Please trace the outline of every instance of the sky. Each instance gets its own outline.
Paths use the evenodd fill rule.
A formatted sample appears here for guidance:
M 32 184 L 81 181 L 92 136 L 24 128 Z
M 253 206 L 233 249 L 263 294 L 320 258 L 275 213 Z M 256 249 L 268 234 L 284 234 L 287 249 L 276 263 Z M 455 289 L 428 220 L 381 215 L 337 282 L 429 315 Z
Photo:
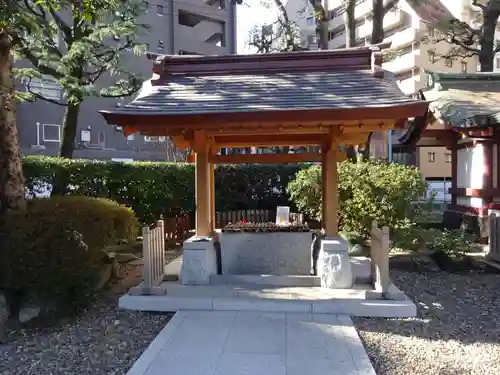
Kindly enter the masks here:
M 268 9 L 261 4 L 261 0 L 245 0 L 244 4 L 237 6 L 237 47 L 238 53 L 247 53 L 251 52 L 247 46 L 248 36 L 251 29 L 255 26 L 262 25 L 273 22 L 276 18 L 276 10 L 272 9 Z M 286 0 L 282 2 L 286 5 Z

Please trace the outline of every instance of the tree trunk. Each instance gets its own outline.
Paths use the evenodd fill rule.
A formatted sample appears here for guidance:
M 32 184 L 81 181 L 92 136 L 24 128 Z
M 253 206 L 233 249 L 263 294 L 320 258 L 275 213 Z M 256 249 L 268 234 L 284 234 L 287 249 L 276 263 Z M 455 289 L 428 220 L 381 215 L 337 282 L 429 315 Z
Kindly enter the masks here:
M 281 0 L 274 0 L 274 2 L 279 11 L 281 16 L 283 20 L 283 26 L 285 30 L 286 42 L 286 49 L 289 50 L 293 50 L 295 45 L 294 40 L 294 35 L 292 27 L 288 16 L 287 11 Z
M 384 0 L 372 0 L 372 23 L 373 21 L 372 27 L 371 44 L 377 44 L 383 42 L 384 36 L 383 22 L 384 16 Z
M 5 213 L 15 210 L 25 210 L 26 204 L 24 186 L 24 178 L 22 170 L 22 161 L 19 147 L 18 134 L 16 123 L 16 112 L 14 94 L 14 83 L 13 79 L 11 49 L 10 42 L 8 34 L 0 30 L 0 221 Z
M 497 8 L 499 7 L 491 1 L 487 8 L 483 12 L 483 31 L 480 42 L 480 47 L 479 59 L 481 72 L 492 72 L 494 69 L 494 63 L 495 35 L 497 23 L 500 16 L 500 12 Z
M 345 0 L 345 14 L 344 16 L 346 32 L 346 48 L 351 48 L 356 46 L 356 29 L 355 12 L 356 0 Z
M 78 120 L 80 108 L 81 103 L 76 104 L 68 103 L 65 113 L 63 121 L 63 128 L 62 141 L 60 151 L 60 156 L 64 158 L 69 158 L 70 160 L 73 156 Z
M 321 0 L 309 0 L 309 2 L 312 6 L 314 10 L 317 25 L 316 28 L 316 32 L 318 41 L 318 45 L 319 49 L 324 50 L 328 50 L 328 41 L 329 43 L 328 36 L 329 32 L 328 31 L 328 22 L 327 11 L 323 8 Z

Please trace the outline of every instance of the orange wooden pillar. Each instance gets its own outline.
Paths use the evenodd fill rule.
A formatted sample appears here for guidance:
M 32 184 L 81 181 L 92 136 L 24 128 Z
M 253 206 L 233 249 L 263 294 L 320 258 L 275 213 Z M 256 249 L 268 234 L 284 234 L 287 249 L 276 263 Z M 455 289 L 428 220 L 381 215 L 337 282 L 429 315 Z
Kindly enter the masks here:
M 336 144 L 333 141 L 325 150 L 323 167 L 324 171 L 323 186 L 324 195 L 323 208 L 324 228 L 326 237 L 333 237 L 338 235 L 338 185 L 337 156 Z
M 216 229 L 216 222 L 215 201 L 215 164 L 210 162 L 209 167 L 209 179 L 210 201 L 210 208 L 209 206 L 210 212 L 210 230 L 213 231 Z
M 210 225 L 210 195 L 209 158 L 209 151 L 207 141 L 203 133 L 199 134 L 195 134 L 195 172 L 196 194 L 196 236 L 209 236 L 211 230 Z

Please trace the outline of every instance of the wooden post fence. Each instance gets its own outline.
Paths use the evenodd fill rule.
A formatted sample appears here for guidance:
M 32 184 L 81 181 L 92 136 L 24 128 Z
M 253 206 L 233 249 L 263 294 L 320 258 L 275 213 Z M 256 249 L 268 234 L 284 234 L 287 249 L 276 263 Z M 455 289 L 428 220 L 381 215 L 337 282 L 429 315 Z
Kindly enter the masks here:
M 165 276 L 164 270 L 165 266 L 165 237 L 164 224 L 163 220 L 159 220 L 153 227 L 142 227 L 142 233 L 143 239 L 142 243 L 143 247 L 143 274 L 144 280 L 140 285 L 131 289 L 129 294 L 138 295 L 161 295 L 166 294 L 166 288 L 161 286 Z
M 371 273 L 373 285 L 376 292 L 380 292 L 384 298 L 389 298 L 389 290 L 390 282 L 389 267 L 390 235 L 389 228 L 386 226 L 379 228 L 376 220 L 372 221 L 371 238 Z

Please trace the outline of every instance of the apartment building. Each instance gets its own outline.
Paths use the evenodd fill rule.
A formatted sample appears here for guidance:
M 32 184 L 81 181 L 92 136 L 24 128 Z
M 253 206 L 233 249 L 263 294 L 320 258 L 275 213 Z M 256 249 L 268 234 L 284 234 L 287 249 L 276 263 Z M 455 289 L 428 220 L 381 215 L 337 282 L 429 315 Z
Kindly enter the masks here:
M 391 42 L 391 52 L 387 54 L 383 67 L 393 73 L 402 91 L 410 96 L 426 86 L 426 69 L 445 72 L 477 72 L 478 61 L 475 57 L 462 60 L 440 58 L 451 48 L 446 42 L 435 43 L 424 42 L 424 36 L 432 37 L 434 30 L 431 26 L 444 17 L 453 17 L 469 23 L 473 18 L 470 10 L 471 0 L 455 0 L 451 1 L 431 0 L 401 0 L 396 8 L 390 11 L 384 18 L 385 42 Z M 439 179 L 451 176 L 451 165 L 449 161 L 449 152 L 444 148 L 421 148 L 416 156 L 407 159 L 420 167 L 425 177 L 430 179 L 435 178 Z M 286 7 L 290 19 L 295 21 L 301 32 L 301 42 L 303 47 L 316 48 L 316 24 L 312 8 L 306 0 L 288 0 Z M 326 0 L 327 13 L 329 21 L 329 49 L 345 48 L 346 37 L 343 0 Z M 372 0 L 358 0 L 355 8 L 356 30 L 356 46 L 369 44 L 372 30 L 371 10 Z M 378 156 L 388 157 L 388 134 L 377 134 L 373 136 L 372 148 Z
M 215 55 L 236 53 L 236 10 L 229 0 L 153 0 L 146 2 L 148 10 L 141 22 L 150 25 L 148 33 L 141 37 L 141 41 L 148 44 L 150 51 L 163 54 L 192 54 Z M 97 110 L 116 107 L 124 104 L 133 98 L 119 99 L 87 98 L 82 106 L 75 143 L 74 158 L 84 158 L 125 161 L 138 160 L 174 160 L 175 156 L 169 146 L 169 140 L 164 137 L 150 137 L 136 134 L 125 137 L 120 127 L 112 127 L 106 124 Z M 19 104 L 17 117 L 21 150 L 23 154 L 57 155 L 61 140 L 61 124 L 65 108 L 39 100 L 33 103 L 25 102 Z M 139 57 L 131 55 L 123 62 L 145 79 L 150 79 L 152 63 L 144 56 Z M 32 91 L 38 91 L 46 97 L 59 100 L 63 97 L 58 85 L 46 82 L 32 82 L 30 86 Z

